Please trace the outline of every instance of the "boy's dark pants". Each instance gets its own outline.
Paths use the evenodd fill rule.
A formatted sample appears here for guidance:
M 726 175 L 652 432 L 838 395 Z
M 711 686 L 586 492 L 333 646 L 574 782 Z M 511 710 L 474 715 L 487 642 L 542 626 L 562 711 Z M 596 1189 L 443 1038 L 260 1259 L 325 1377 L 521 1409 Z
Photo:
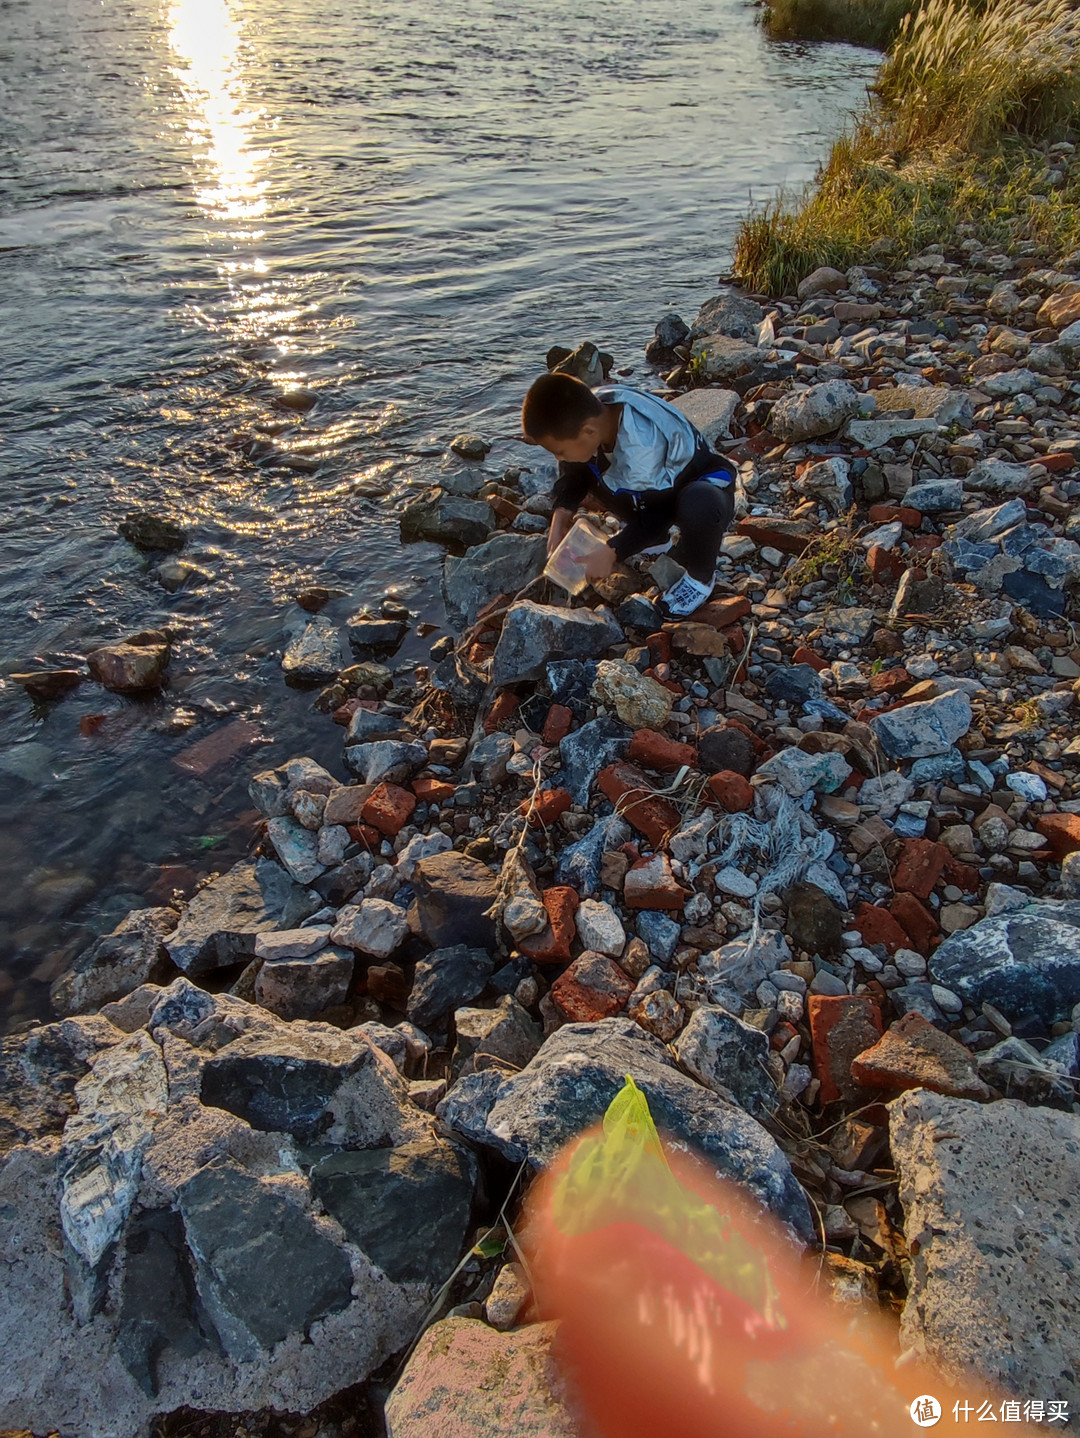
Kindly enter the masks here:
M 671 526 L 678 525 L 681 539 L 671 553 L 695 580 L 711 585 L 723 535 L 733 519 L 735 499 L 734 483 L 722 487 L 701 476 L 726 472 L 734 482 L 738 472 L 731 461 L 712 452 L 703 443 L 670 489 L 632 494 L 627 491 L 612 491 L 600 482 L 599 472 L 586 463 L 559 463 L 559 478 L 553 495 L 556 505 L 575 511 L 587 494 L 600 502 L 604 508 L 624 521 L 624 528 L 610 543 L 619 561 L 668 541 Z
M 635 508 L 632 498 L 623 494 L 604 493 L 604 505 L 627 523 L 614 546 L 620 558 L 666 542 L 672 525 L 679 526 L 680 538 L 671 554 L 695 580 L 712 584 L 721 542 L 734 514 L 734 486 L 721 487 L 705 479 L 689 481 L 679 488 L 649 497 L 650 502 Z

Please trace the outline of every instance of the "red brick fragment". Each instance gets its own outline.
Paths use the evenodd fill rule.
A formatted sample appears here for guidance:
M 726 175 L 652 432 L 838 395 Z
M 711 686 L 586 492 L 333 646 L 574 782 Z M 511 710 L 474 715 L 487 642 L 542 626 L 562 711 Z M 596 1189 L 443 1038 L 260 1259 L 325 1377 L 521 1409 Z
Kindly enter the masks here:
M 364 822 L 388 837 L 396 837 L 416 808 L 417 800 L 413 793 L 395 784 L 380 783 L 364 805 L 361 816 Z
M 881 1015 L 877 1003 L 866 995 L 828 996 L 811 994 L 808 998 L 807 1011 L 812 1040 L 815 1072 L 820 1082 L 820 1098 L 823 1106 L 842 1098 L 851 1099 L 859 1095 L 859 1086 L 851 1073 L 852 1061 L 860 1054 L 877 1042 L 882 1032 Z
M 923 517 L 921 511 L 909 506 L 880 503 L 871 506 L 868 513 L 869 521 L 873 524 L 880 525 L 899 521 L 906 529 L 915 529 L 919 527 Z
M 187 774 L 203 778 L 231 759 L 255 745 L 268 742 L 258 726 L 250 720 L 236 719 L 211 732 L 175 756 L 172 761 L 175 767 Z
M 634 766 L 626 763 L 617 763 L 601 771 L 598 782 L 601 790 L 633 827 L 645 836 L 654 847 L 659 847 L 681 823 L 681 814 L 677 807 L 665 798 L 655 795 L 646 775 Z
M 810 666 L 819 673 L 830 667 L 828 661 L 815 651 L 805 646 L 800 646 L 795 651 L 792 662 L 796 665 L 805 664 Z
M 746 643 L 744 631 L 740 625 L 734 625 L 722 630 L 721 634 L 731 651 L 736 654 L 742 653 Z
M 334 723 L 344 727 L 348 726 L 353 716 L 359 708 L 363 707 L 363 702 L 357 697 L 351 697 L 333 710 L 331 716 Z
M 951 856 L 946 846 L 926 839 L 909 838 L 901 841 L 901 850 L 894 870 L 893 881 L 896 888 L 907 892 L 923 900 L 927 899 L 941 878 L 944 868 Z
M 689 895 L 676 881 L 666 855 L 654 854 L 635 863 L 628 871 L 624 881 L 624 899 L 628 907 L 640 909 L 681 911 Z
M 610 958 L 595 952 L 588 952 L 579 957 L 551 986 L 550 995 L 557 1008 L 572 1022 L 597 1022 L 621 1012 L 634 987 L 624 971 Z
M 529 821 L 532 827 L 550 827 L 564 813 L 572 807 L 572 797 L 566 789 L 555 788 L 542 791 L 538 796 Z M 519 812 L 526 814 L 529 810 L 530 801 L 526 799 L 519 805 Z
M 413 792 L 420 803 L 434 804 L 443 804 L 452 798 L 455 792 L 455 785 L 432 776 L 416 778 L 411 785 Z
M 670 663 L 672 655 L 672 644 L 671 635 L 665 631 L 657 631 L 647 637 L 646 644 L 652 665 L 665 664 Z
M 551 746 L 557 744 L 569 733 L 573 720 L 573 713 L 568 707 L 554 702 L 549 709 L 543 728 L 541 737 L 546 745 Z
M 981 877 L 977 868 L 964 863 L 951 855 L 944 868 L 942 876 L 945 883 L 954 885 L 967 893 L 977 893 L 981 886 Z
M 884 584 L 896 582 L 901 578 L 906 567 L 902 558 L 893 551 L 875 545 L 870 548 L 867 554 L 867 566 L 872 577 L 876 582 Z
M 723 630 L 751 614 L 752 605 L 745 596 L 735 596 L 709 602 L 694 612 L 694 621 L 707 624 L 719 630 Z
M 856 909 L 854 916 L 854 926 L 860 933 L 866 946 L 872 947 L 878 944 L 883 944 L 889 953 L 894 953 L 899 948 L 905 948 L 910 946 L 909 936 L 888 910 L 866 902 L 861 902 Z
M 1049 473 L 1059 473 L 1066 472 L 1074 468 L 1076 462 L 1074 454 L 1066 452 L 1054 452 L 1041 455 L 1038 461 Z
M 570 947 L 576 935 L 576 925 L 575 916 L 580 900 L 576 891 L 570 886 L 559 886 L 545 889 L 540 896 L 548 915 L 548 928 L 523 940 L 518 946 L 521 953 L 539 963 L 561 964 L 570 961 Z
M 697 752 L 694 746 L 677 740 L 651 729 L 640 729 L 633 734 L 626 754 L 629 760 L 660 772 L 674 772 L 684 766 L 697 766 Z
M 925 557 L 942 545 L 942 538 L 938 535 L 918 535 L 913 538 L 908 548 L 919 556 Z
M 719 772 L 711 776 L 708 782 L 708 788 L 724 809 L 731 813 L 743 812 L 751 808 L 753 801 L 753 789 L 748 780 L 738 773 L 729 770 Z
M 504 690 L 498 696 L 483 723 L 484 733 L 491 734 L 517 710 L 521 702 L 520 697 L 510 691 Z
M 911 677 L 905 668 L 899 666 L 871 675 L 869 682 L 870 693 L 874 696 L 893 695 L 901 692 L 912 683 Z
M 350 837 L 355 842 L 365 845 L 369 850 L 374 851 L 381 845 L 384 835 L 377 829 L 368 824 L 360 823 L 352 823 L 345 826 Z
M 1042 814 L 1036 821 L 1036 831 L 1047 840 L 1047 844 L 1057 859 L 1063 858 L 1067 855 L 1080 849 L 1080 815 L 1061 813 Z
M 898 893 L 889 906 L 889 912 L 909 937 L 905 947 L 911 947 L 928 958 L 940 939 L 940 929 L 934 917 L 914 895 L 909 893 Z

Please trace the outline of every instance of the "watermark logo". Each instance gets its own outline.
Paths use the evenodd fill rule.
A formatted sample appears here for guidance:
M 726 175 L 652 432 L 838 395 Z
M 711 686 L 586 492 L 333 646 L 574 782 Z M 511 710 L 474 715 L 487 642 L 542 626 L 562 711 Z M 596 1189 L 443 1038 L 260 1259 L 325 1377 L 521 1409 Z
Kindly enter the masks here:
M 921 1395 L 912 1401 L 909 1410 L 913 1423 L 921 1427 L 927 1427 L 937 1425 L 942 1415 L 941 1405 L 937 1399 L 931 1395 Z

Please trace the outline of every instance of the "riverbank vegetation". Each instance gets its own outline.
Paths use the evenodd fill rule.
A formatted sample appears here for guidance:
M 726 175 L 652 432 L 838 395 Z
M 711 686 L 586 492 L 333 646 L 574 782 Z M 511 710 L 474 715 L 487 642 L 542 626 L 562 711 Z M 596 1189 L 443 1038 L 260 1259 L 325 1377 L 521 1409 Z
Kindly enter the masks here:
M 844 269 L 862 261 L 894 266 L 932 242 L 950 247 L 969 237 L 1011 248 L 1030 241 L 1054 257 L 1080 246 L 1080 170 L 1068 148 L 1080 129 L 1080 13 L 1065 0 L 994 0 L 975 6 L 967 0 L 929 0 L 903 20 L 864 111 L 835 145 L 814 186 L 795 202 L 780 201 L 752 214 L 742 226 L 736 242 L 735 269 L 740 280 L 754 290 L 772 294 L 790 293 L 804 276 L 822 264 Z
M 770 37 L 783 40 L 840 41 L 884 50 L 894 39 L 905 16 L 911 12 L 918 0 L 766 0 L 762 22 Z

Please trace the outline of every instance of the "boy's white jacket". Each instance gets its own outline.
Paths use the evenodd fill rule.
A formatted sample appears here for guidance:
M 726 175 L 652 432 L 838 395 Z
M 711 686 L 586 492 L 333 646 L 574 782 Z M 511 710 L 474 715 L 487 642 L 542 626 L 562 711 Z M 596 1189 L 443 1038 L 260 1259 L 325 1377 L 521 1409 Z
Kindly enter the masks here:
M 604 385 L 593 391 L 603 403 L 622 405 L 622 413 L 614 449 L 607 453 L 611 464 L 601 477 L 603 485 L 615 492 L 669 489 L 693 457 L 701 440 L 696 429 L 677 408 L 652 395 L 625 385 Z

